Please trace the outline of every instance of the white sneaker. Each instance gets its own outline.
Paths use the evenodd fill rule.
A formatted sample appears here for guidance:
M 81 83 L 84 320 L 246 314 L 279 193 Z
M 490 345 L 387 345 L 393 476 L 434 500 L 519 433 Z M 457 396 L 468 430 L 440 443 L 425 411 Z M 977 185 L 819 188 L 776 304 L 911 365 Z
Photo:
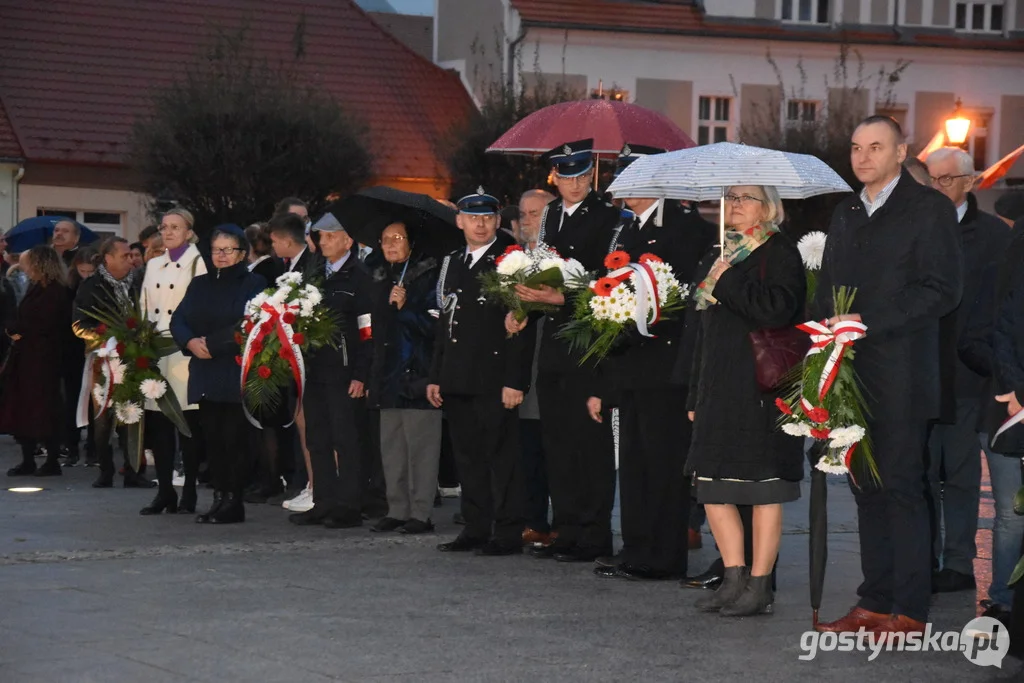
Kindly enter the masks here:
M 175 487 L 183 487 L 185 482 L 185 477 L 183 472 L 175 471 L 172 480 L 172 485 Z
M 308 484 L 297 496 L 282 503 L 283 508 L 295 513 L 309 511 L 314 505 L 312 487 Z

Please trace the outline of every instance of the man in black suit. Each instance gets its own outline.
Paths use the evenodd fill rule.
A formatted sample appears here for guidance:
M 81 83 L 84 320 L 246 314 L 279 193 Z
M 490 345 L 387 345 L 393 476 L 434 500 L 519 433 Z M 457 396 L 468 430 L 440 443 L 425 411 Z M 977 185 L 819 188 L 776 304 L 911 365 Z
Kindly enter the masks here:
M 631 333 L 625 348 L 604 360 L 606 380 L 602 395 L 589 399 L 590 416 L 600 423 L 602 410 L 613 404 L 619 406 L 619 485 L 623 542 L 623 551 L 616 564 L 594 568 L 597 576 L 653 580 L 680 578 L 686 575 L 690 500 L 689 481 L 683 473 L 692 426 L 678 417 L 685 412 L 687 387 L 673 381 L 671 370 L 678 360 L 683 320 L 682 311 L 673 319 L 660 321 L 650 330 L 651 338 Z M 671 266 L 678 281 L 685 286 L 691 282 L 695 267 L 716 239 L 715 229 L 694 211 L 682 208 L 678 202 L 644 198 L 625 198 L 625 203 L 637 217 L 618 234 L 616 247 L 629 253 L 631 262 L 639 262 L 641 255 L 652 254 Z
M 442 266 L 438 290 L 442 300 L 427 395 L 431 405 L 444 408 L 449 425 L 455 458 L 462 485 L 462 511 L 466 527 L 455 540 L 437 546 L 443 552 L 475 551 L 477 555 L 496 556 L 522 553 L 525 506 L 517 410 L 529 385 L 531 358 L 528 340 L 521 336 L 507 337 L 503 326 L 504 310 L 485 299 L 480 290 L 479 274 L 496 269 L 495 261 L 513 241 L 499 233 L 499 200 L 481 190 L 458 201 L 457 225 L 465 234 L 467 246 L 449 255 Z
M 548 286 L 534 289 L 519 285 L 516 292 L 525 302 L 541 302 L 560 307 L 557 312 L 546 316 L 539 354 L 537 389 L 553 514 L 553 527 L 558 536 L 551 545 L 531 550 L 533 556 L 567 562 L 587 562 L 612 553 L 611 513 L 614 502 L 615 476 L 613 444 L 609 421 L 595 422 L 588 415 L 587 400 L 597 392 L 599 377 L 595 363 L 580 364 L 581 353 L 572 351 L 568 342 L 558 337 L 559 329 L 571 319 L 573 306 L 562 293 Z M 549 204 L 542 219 L 540 239 L 566 258 L 577 258 L 589 272 L 602 269 L 622 213 L 592 189 L 594 169 L 592 139 L 563 144 L 546 154 L 553 166 L 559 197 Z M 506 329 L 514 334 L 525 326 L 506 316 Z
M 306 242 L 305 223 L 301 217 L 293 213 L 285 213 L 274 216 L 268 223 L 268 229 L 273 247 L 274 254 L 283 261 L 285 272 L 294 272 L 307 273 L 313 264 L 315 253 L 308 249 Z
M 955 309 L 963 292 L 963 257 L 955 207 L 944 195 L 918 183 L 900 167 L 906 156 L 906 143 L 898 123 L 885 116 L 871 116 L 853 132 L 851 152 L 852 168 L 864 187 L 859 196 L 850 196 L 838 205 L 831 222 L 815 302 L 816 319 L 835 316 L 831 293 L 836 286 L 857 287 L 854 313 L 830 318 L 830 325 L 842 319 L 862 321 L 867 327 L 866 337 L 857 343 L 856 369 L 865 389 L 870 432 L 882 485 L 873 485 L 865 471 L 855 472 L 859 486 L 851 484 L 858 507 L 861 564 L 865 579 L 858 590 L 860 601 L 852 611 L 837 622 L 817 625 L 820 631 L 855 632 L 862 627 L 885 638 L 900 633 L 923 631 L 928 617 L 931 577 L 930 519 L 926 493 L 925 447 L 929 421 L 940 414 L 940 319 Z
M 322 524 L 328 528 L 348 528 L 362 526 L 361 454 L 358 446 L 354 400 L 365 396 L 365 387 L 372 361 L 372 278 L 352 251 L 353 240 L 337 220 L 319 222 L 320 252 L 310 257 L 316 265 L 306 273 L 320 273 L 323 278 L 323 302 L 339 318 L 342 336 L 336 349 L 326 346 L 311 352 L 306 361 L 307 383 L 303 400 L 307 443 L 314 484 L 314 508 L 290 516 L 290 521 L 298 525 Z M 302 223 L 297 216 L 283 217 Z

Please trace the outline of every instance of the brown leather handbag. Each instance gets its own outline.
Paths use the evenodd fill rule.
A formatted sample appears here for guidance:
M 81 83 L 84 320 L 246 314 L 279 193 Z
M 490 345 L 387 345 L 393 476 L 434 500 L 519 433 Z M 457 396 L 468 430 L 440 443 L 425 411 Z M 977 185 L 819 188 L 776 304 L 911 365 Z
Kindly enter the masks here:
M 776 328 L 760 329 L 749 333 L 754 355 L 757 383 L 762 393 L 770 393 L 776 391 L 781 383 L 803 360 L 811 345 L 810 335 L 792 326 Z M 763 256 L 760 262 L 760 277 L 764 280 L 766 265 Z

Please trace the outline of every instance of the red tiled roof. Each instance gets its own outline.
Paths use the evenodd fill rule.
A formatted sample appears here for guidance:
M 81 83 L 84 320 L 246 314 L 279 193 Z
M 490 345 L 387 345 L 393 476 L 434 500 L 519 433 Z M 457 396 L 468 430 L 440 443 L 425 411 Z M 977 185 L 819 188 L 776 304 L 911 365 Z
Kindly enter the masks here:
M 2 100 L 0 100 L 0 160 L 5 159 L 19 159 L 23 158 L 22 151 L 12 125 L 6 113 Z
M 728 19 L 705 15 L 696 3 L 674 0 L 510 0 L 525 24 L 534 26 L 606 31 L 675 34 L 714 37 L 726 37 L 835 43 L 841 40 L 851 44 L 885 44 L 962 49 L 979 49 L 1009 51 L 1024 51 L 1024 40 L 1017 38 L 1005 38 L 983 34 L 975 35 L 957 33 L 945 30 L 918 30 L 913 27 L 901 27 L 899 36 L 888 26 L 837 27 L 805 25 L 796 26 L 769 20 Z
M 377 26 L 352 0 L 89 0 L 49 0 L 45 3 L 0 3 L 0 95 L 17 127 L 21 146 L 29 160 L 92 164 L 123 164 L 133 119 L 147 110 L 150 89 L 171 83 L 209 42 L 217 29 L 232 32 L 247 26 L 246 40 L 270 58 L 292 58 L 295 27 L 304 20 L 304 54 L 300 68 L 336 96 L 340 103 L 363 120 L 370 129 L 370 148 L 377 178 L 436 178 L 441 167 L 434 148 L 440 136 L 473 106 L 458 77 L 421 58 Z

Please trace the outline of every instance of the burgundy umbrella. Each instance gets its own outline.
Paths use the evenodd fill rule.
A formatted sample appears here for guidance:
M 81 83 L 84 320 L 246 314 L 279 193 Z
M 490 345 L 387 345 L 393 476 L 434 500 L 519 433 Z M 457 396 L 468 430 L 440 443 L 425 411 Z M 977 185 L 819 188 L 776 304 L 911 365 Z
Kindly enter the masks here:
M 543 108 L 522 119 L 498 139 L 487 151 L 508 154 L 536 155 L 546 152 L 568 141 L 590 138 L 594 138 L 594 153 L 600 157 L 617 156 L 625 143 L 652 146 L 672 151 L 696 146 L 693 140 L 674 123 L 662 114 L 635 104 L 616 101 L 596 100 L 584 100 L 560 103 Z

